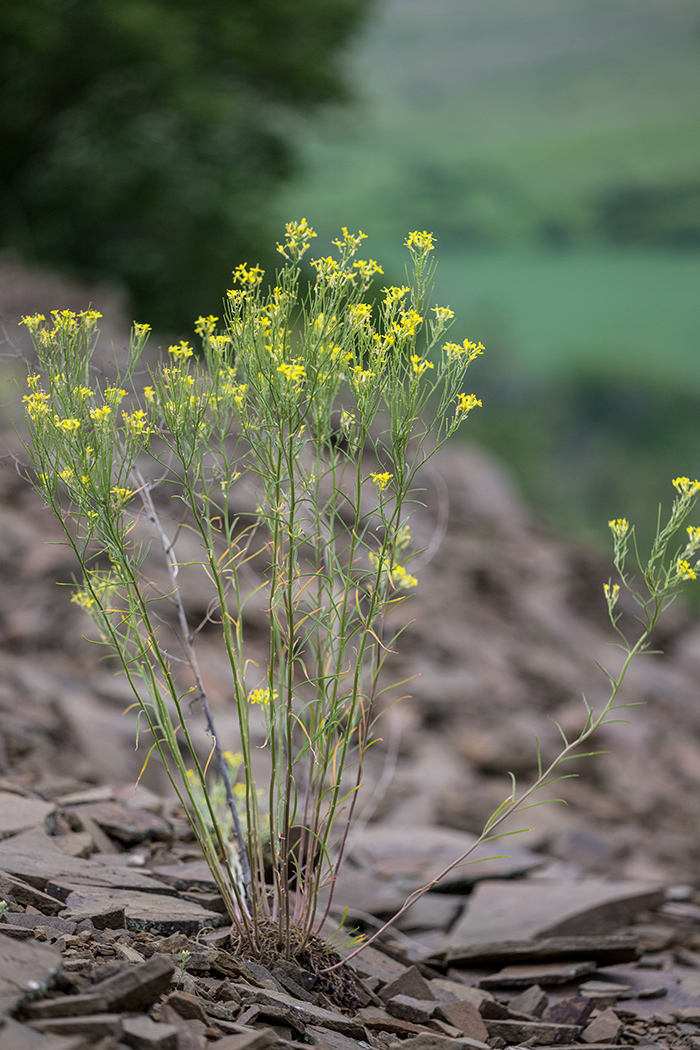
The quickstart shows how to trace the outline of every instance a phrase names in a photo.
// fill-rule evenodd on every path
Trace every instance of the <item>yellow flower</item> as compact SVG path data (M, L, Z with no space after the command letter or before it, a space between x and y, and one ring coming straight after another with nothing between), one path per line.
M281 372L288 381L298 385L302 379L306 377L306 372L304 367L296 363L292 364L287 363L283 363L278 366L277 371Z
M141 338L151 331L151 326L146 323L140 323L134 322L133 325L134 332L137 338Z
M123 421L129 435L134 437L144 435L149 433L148 417L145 411L141 410L136 410L131 413L122 412Z
M681 578L685 580L697 578L697 574L686 559L679 559L677 563L677 570Z
M409 293L410 289L408 286L391 286L391 287L383 289L384 295L383 303L386 308L390 308L396 303L400 301Z
M454 312L448 307L436 306L432 308L436 315L436 323L441 326L443 326L450 320L454 319Z
M286 258L290 258L297 259L301 258L308 248L310 240L318 235L315 232L310 226L304 217L300 222L290 222L285 225L286 240L284 245L277 244L277 250Z
M411 356L411 361L412 371L418 376L422 375L427 369L433 369L434 365L430 362L416 354Z
M360 230L357 235L353 235L348 232L347 227L342 227L343 240L337 239L331 242L340 249L349 248L351 254L355 252L363 240L367 239L367 235Z
M72 468L68 467L63 470L59 473L61 479L66 482L70 481L74 476L74 472Z
M98 319L102 318L103 315L99 312L94 310L89 310L85 311L81 311L78 315L78 317L85 321L90 326L94 325Z
M384 272L382 268L375 260L370 259L368 260L359 260L353 263L355 268L357 268L363 280L366 282L370 281L375 274L383 274Z
M168 352L177 360L184 360L192 356L194 352L187 342L183 340L178 344L173 345L168 348Z
M416 249L421 253L426 253L432 250L434 246L434 235L425 231L414 231L409 234L405 244L410 250Z
M248 699L251 704L259 704L265 707L269 706L271 700L271 696L269 688L265 689L256 689L250 693ZM277 691L272 691L272 702L276 702L278 699L278 695Z
M370 476L377 486L378 492L383 492L389 482L394 476L392 473L386 472L381 473L371 472Z
M340 281L347 281L352 279L352 276L344 272L337 261L330 256L310 261L311 265L317 272L317 281L325 281L332 287Z
M114 497L113 502L118 509L134 495L133 491L129 489L116 486L110 489L110 494Z
M106 422L112 410L110 405L105 404L103 407L99 408L90 409L90 418L97 424Z
M26 325L34 333L46 319L44 315L38 313L34 315L23 316L20 323Z
M352 369L351 381L354 388L357 389L362 386L367 385L370 379L376 376L375 372L368 370L364 370L359 366L354 366Z
M450 342L446 343L443 348L446 353L449 360L459 359L465 354L467 362L470 362L476 357L483 353L485 349L481 343L477 344L469 341L469 339L465 339L462 345Z
M359 328L368 327L371 321L372 309L370 303L359 303L357 304L350 304L347 309L347 319L349 324L354 328Z
M206 335L211 336L214 330L214 328L219 318L213 315L209 315L206 317L201 316L196 320L194 328L197 335L202 336Z
M700 489L700 481L696 480L691 482L688 477L678 477L671 482L681 495L681 496L690 497L696 494Z
M69 433L77 431L80 426L80 420L73 418L60 419L58 416L54 416L54 422L57 428L65 433Z
M112 405L118 405L127 394L126 390L116 387L105 387L104 394L105 402Z
M240 264L233 270L233 277L234 281L244 286L254 287L260 284L264 276L265 271L258 266L248 267L247 264Z
M152 403L155 398L155 392L153 386L146 386L144 389L144 396L147 402Z
M41 391L37 391L29 395L25 395L22 400L26 405L26 412L32 420L46 416L49 411L49 407L47 403L49 399L49 395Z
M700 545L700 527L694 526L688 526L687 531L689 538L689 546L695 547Z
M475 407L482 407L482 402L473 394L468 394L460 393L458 397L457 406L457 415L465 416Z
M623 518L621 519L614 519L609 521L608 524L612 531L615 537L622 538L626 535L629 529L629 522Z
M395 564L390 574L391 581L397 589L405 588L406 589L415 587L418 583L417 579L413 576L402 566Z

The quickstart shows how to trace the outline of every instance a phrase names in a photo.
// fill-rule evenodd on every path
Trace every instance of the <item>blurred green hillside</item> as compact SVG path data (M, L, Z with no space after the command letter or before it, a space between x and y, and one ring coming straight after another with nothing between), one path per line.
M456 330L482 340L490 353L473 368L472 387L484 393L484 408L465 431L506 455L537 504L562 524L598 528L607 515L654 513L658 497L668 499L668 475L700 475L700 31L700 3L688 0L381 0L373 24L355 51L349 71L362 98L358 109L330 114L313 131L299 123L306 176L283 193L279 218L305 215L325 238L345 224L370 234L368 251L385 264L388 280L402 277L401 243L408 228L432 229L439 240L435 298L456 310Z

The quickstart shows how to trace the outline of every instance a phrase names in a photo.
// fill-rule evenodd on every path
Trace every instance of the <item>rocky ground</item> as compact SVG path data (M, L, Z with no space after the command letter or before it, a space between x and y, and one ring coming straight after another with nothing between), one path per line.
M681 602L670 608L656 640L664 655L644 657L628 676L626 720L604 728L595 745L607 753L577 764L579 778L556 786L566 801L527 811L527 828L508 859L488 864L483 860L404 916L387 954L359 965L366 1013L336 1029L278 997L291 994L278 975L223 971L221 918L206 919L218 932L205 935L205 922L168 931L162 912L154 917L128 915L139 891L129 879L160 879L143 892L159 897L167 865L196 863L165 783L151 763L143 783L153 794L135 811L133 786L144 757L134 750L134 722L124 711L131 699L100 654L82 639L89 626L70 599L68 584L77 569L60 541L59 529L21 475L24 455L12 423L22 390L12 385L23 376L17 355L29 348L16 324L21 314L91 304L105 314L103 345L123 346L129 320L115 289L80 287L0 260L0 312L6 342L0 348L4 457L0 472L0 776L7 824L0 829L0 871L50 898L14 897L9 883L0 895L12 901L4 925L16 927L6 965L12 973L23 952L40 952L25 963L49 998L20 1006L28 990L7 994L15 1018L0 1030L8 1045L202 1046L217 1039L224 1050L265 1045L259 1032L272 1032L275 1040L324 1042L341 1050L403 1038L414 1050L437 1050L440 1038L493 1045L572 1043L700 1046L700 1028L687 1012L699 1008L700 910L695 896L700 835L697 794L700 782L700 626ZM433 869L431 865L457 854L509 792L508 770L525 784L536 768L535 736L548 756L559 740L551 719L574 732L584 721L583 692L595 708L606 696L606 681L595 662L616 667L601 587L611 568L579 546L552 535L525 504L500 465L477 448L454 445L425 472L425 509L416 514L414 536L427 549L414 569L420 585L402 611L409 620L391 670L397 681L411 676L411 696L387 714L363 798L363 814L337 900L348 905L356 921L371 923L388 915ZM207 682L222 736L236 746L216 638L203 638ZM138 841L124 841L99 806L130 804L129 809L164 821L161 838L152 827ZM73 1030L56 1023L67 1015L43 1003L79 996L77 1010L115 1016L105 1029ZM194 877L170 888L166 899L217 913L210 885ZM142 973L149 993L112 992L102 982ZM531 966L586 964L551 983ZM488 983L504 965L530 966L515 982ZM547 939L591 935L597 943L546 946ZM628 946L611 956L600 938L614 931ZM40 819L15 820L23 804L44 805ZM619 984L627 990L586 994L585 982ZM557 1006L560 999L586 999L578 1014L570 1005L562 1022ZM203 601L194 584L187 598L195 616ZM584 1034L598 1018L607 1018L604 1034ZM555 1034L543 1024L571 1023L576 1030ZM469 1001L480 1015L446 1009ZM517 943L484 956L484 944ZM330 1009L322 994L314 1005Z

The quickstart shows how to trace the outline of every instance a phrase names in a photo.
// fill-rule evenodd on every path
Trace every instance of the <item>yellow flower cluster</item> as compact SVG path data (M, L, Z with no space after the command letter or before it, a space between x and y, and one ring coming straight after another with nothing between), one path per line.
M483 353L485 349L481 343L477 344L469 341L469 339L465 339L462 345L450 342L446 343L443 348L449 360L460 358L465 355L467 362L470 362L476 357Z
M62 419L55 414L54 419L55 426L64 433L68 434L77 431L80 427L80 420L73 418Z
M342 232L343 238L334 240L331 242L341 250L348 248L351 254L355 252L360 246L363 240L367 239L367 235L360 231L355 235L349 233L347 227L342 227Z
M276 702L278 699L278 692L273 690L271 698L270 688L266 689L257 689L252 691L249 695L248 699L251 704L259 704L265 707L269 706L270 702Z
M185 360L193 355L194 353L188 342L183 340L179 344L171 345L168 349L168 351L175 360Z
M416 354L411 356L411 365L413 373L418 376L421 376L426 370L434 368L434 364Z
M448 322L454 318L454 312L448 307L436 306L432 308L436 315L436 323L443 328Z
M211 315L204 317L200 315L195 322L194 329L196 334L201 337L206 336L211 336L214 332L215 326L219 318L215 316Z
M147 435L150 431L147 414L142 410L136 410L131 413L122 412L122 417L127 433L131 437L141 437Z
M364 282L369 282L375 274L384 274L383 268L374 260L371 259L367 260L358 260L352 265L357 269Z
M42 391L37 391L29 395L25 395L22 399L26 406L27 415L33 420L39 419L48 415L49 409L48 403L49 399L49 395Z
M697 579L697 574L688 561L684 559L679 559L677 563L677 570L681 578L685 580L693 579L691 580Z
M304 217L300 222L289 222L285 226L286 239L284 245L277 244L277 250L286 258L300 259L308 248L310 240L318 236Z
M233 276L234 282L240 283L241 285L253 288L261 284L265 271L258 266L247 267L247 264L240 264L233 270Z
M405 245L410 250L414 250L420 253L426 253L430 251L434 248L435 239L433 234L425 231L412 231L408 236Z
M618 519L609 520L608 525L612 531L615 537L622 538L626 535L629 529L629 522L623 518Z
M300 384L301 380L306 377L306 371L304 367L296 363L284 363L284 362L278 366L277 371L281 372L288 381L295 384Z
M100 408L91 409L89 413L91 419L97 424L106 422L112 410L111 405L106 404Z
M458 395L457 408L457 414L464 417L475 407L482 407L482 401L476 398L475 394L467 394L461 393Z
M385 308L389 309L402 300L409 293L410 289L408 286L391 286L391 287L383 289L384 295L383 304Z
M376 485L379 492L383 492L389 481L395 476L391 473L385 472L380 473L376 472L371 472L370 476Z
M681 496L690 497L696 494L700 489L700 481L696 480L691 482L689 478L685 477L680 477L673 479L672 483Z

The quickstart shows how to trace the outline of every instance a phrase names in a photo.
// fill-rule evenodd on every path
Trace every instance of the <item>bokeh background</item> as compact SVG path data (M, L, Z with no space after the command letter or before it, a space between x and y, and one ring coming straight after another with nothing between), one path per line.
M607 518L624 514L651 531L659 501L670 501L670 476L700 476L700 2L694 0L126 0L28 0L0 8L0 246L28 262L93 279L115 278L128 288L135 318L186 338L197 315L217 312L233 265L244 260L274 267L273 247L285 220L305 216L317 230L319 255L342 225L368 233L367 251L384 265L386 283L402 282L407 230L430 229L437 237L436 301L456 310L455 335L483 341L488 353L471 367L470 386L485 404L464 429L465 440L482 442L509 464L537 510L555 525L607 545Z

